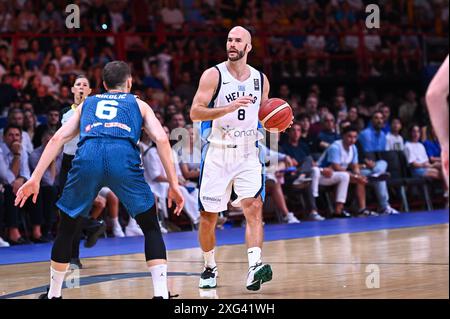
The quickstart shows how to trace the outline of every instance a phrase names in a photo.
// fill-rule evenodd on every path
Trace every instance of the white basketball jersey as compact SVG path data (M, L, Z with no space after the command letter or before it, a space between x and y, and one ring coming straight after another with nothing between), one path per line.
M227 145L249 145L264 137L258 130L259 125L258 113L262 96L263 88L263 74L259 71L248 65L250 69L250 74L249 78L241 82L234 78L229 72L225 62L216 66L220 73L218 90L215 95L215 99L210 103L209 107L223 107L240 97L249 96L253 98L253 102L246 107L242 107L220 118L202 123L202 137L206 138L211 143ZM208 130L205 137L205 129Z

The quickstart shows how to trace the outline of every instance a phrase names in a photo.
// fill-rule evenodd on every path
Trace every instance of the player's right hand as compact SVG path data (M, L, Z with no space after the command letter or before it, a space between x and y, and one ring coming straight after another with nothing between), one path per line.
M176 202L176 207L174 211L174 213L178 216L180 215L182 210L184 206L184 198L177 184L174 186L170 186L168 192L168 208L172 208L172 201Z
M17 207L20 203L20 207L23 207L28 198L32 195L34 195L32 199L33 203L36 203L39 192L40 186L40 182L32 178L25 183L25 184L20 187L16 194L16 198L14 204Z
M238 109L242 107L247 107L249 103L250 104L253 103L253 98L249 96L244 96L238 98L232 102L227 106L228 110L228 113L231 113Z

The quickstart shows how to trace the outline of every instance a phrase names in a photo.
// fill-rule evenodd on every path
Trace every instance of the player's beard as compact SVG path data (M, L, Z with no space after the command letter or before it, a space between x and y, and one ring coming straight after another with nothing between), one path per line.
M247 43L244 48L245 49L241 51L237 50L233 50L238 52L236 57L230 57L230 50L227 51L228 58L229 60L234 62L239 60L244 57L247 46ZM234 51L233 53L235 53Z

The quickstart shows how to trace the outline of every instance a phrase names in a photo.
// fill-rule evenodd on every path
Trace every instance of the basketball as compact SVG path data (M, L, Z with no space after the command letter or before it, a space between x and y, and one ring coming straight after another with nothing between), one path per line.
M265 130L272 132L282 132L286 130L290 125L293 119L293 114L292 109L289 104L285 101L279 98L271 98L262 103L260 107L258 115L259 119Z

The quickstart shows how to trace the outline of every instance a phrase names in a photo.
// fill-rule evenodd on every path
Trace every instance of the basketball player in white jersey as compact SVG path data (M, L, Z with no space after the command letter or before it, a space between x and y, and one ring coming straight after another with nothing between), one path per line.
M262 102L268 98L269 82L265 75L247 64L247 57L252 48L250 33L242 27L238 26L231 29L228 35L226 47L228 60L207 70L202 74L197 92L193 100L190 116L193 121L201 121L201 132L203 141L200 180L199 205L201 212L199 239L205 262L199 285L200 288L216 288L217 269L214 256L215 242L215 227L218 217L218 213L227 210L227 204L231 198L233 206L242 206L246 221L246 239L249 267L246 286L248 290L259 290L262 283L270 281L272 277L271 265L261 263L261 252L263 237L262 210L265 184L262 165L259 156L258 142L263 136L259 131L258 111Z
M448 103L449 87L449 57L448 55L432 80L427 90L426 96L426 100L432 124L441 146L442 167L447 185L449 184L449 107Z

